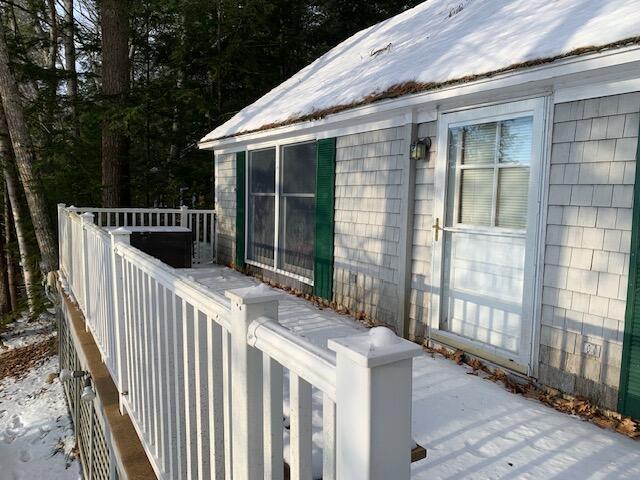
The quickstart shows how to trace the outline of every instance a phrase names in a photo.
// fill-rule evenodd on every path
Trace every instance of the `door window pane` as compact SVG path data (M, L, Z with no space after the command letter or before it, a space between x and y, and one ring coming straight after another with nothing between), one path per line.
M499 170L497 203L496 222L496 226L515 229L526 229L527 223L528 200L529 168L503 168Z
M300 144L285 146L282 150L282 193L287 194L293 194L302 193L311 194L315 193L315 183L316 147L315 143Z
M505 163L509 163L530 164L532 149L532 137L533 117L525 117L501 122L500 143L500 162Z
M275 165L276 161L275 148L265 150L253 151L250 155L250 193L275 193Z
M286 196L281 199L280 214L280 224L281 228L279 254L280 268L289 272L311 278L313 272L314 254L315 210L315 197L302 197Z
M497 124L494 122L468 126L463 127L463 141L462 164L466 165L479 164L489 164L494 163L496 142L496 132Z
M274 266L275 214L275 196L259 195L255 196L250 196L249 203L248 255L248 258L257 262L270 266Z
M461 171L460 194L459 222L465 224L491 226L491 221L493 190L493 180L494 170L491 168L467 169Z
M517 229L526 229L528 198L529 168L532 152L533 117L525 117L454 128L450 130L449 141L449 176L448 185L458 187L453 189L447 189L447 226L455 205L455 222L462 224ZM451 197L452 190L456 192L457 197Z

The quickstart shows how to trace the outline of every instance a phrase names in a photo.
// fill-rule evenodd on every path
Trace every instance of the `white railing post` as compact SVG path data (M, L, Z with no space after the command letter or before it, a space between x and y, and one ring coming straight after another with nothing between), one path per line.
M113 307L114 318L111 319L114 323L116 358L116 370L118 378L116 382L119 393L119 404L121 414L125 415L125 408L123 402L123 397L128 394L128 380L126 344L124 322L125 309L124 300L124 285L123 262L120 256L117 252L117 246L119 243L126 244L130 244L130 238L131 232L123 228L119 228L110 231L111 239L112 282L113 300Z
M95 321L95 319L91 319L91 313L89 305L90 286L89 271L89 253L87 252L88 246L86 224L90 223L94 223L94 217L92 213L84 213L80 215L81 221L81 228L82 233L81 240L82 261L83 269L82 267L83 283L83 298L85 322L86 330L89 330L89 324L92 320Z
M64 221L63 216L65 213L65 209L66 205L63 203L59 203L57 206L58 231L58 246L59 250L58 254L59 264L59 270L63 270L63 243L67 241L67 239L63 237L63 231L62 222Z
M234 480L263 480L264 459L263 454L262 376L263 372L263 357L261 351L247 344L249 326L255 320L261 317L267 317L277 321L279 293L274 291L263 285L239 289L224 292L231 302L231 390L232 422L231 434L232 450L232 475Z
M188 207L184 205L183 205L181 206L180 207L180 227L188 228L188 215L189 215L188 211Z
M418 345L400 338L384 327L379 327L359 335L330 340L328 344L329 348L336 352L336 402L337 410L336 441L337 445L336 472L338 480L409 480L412 439L411 434L412 358L420 354L421 349Z

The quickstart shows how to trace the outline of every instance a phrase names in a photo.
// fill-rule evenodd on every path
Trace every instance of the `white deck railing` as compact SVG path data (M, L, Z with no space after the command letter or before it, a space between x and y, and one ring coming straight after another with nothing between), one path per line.
M184 206L176 209L168 209L152 208L148 209L136 208L119 208L115 209L87 207L74 208L77 213L92 213L94 217L94 223L101 227L127 227L156 226L179 226L189 228L193 235L193 264L200 264L211 263L214 259L215 223L215 210L192 210Z
M284 479L286 457L291 479L318 478L314 448L313 414L313 391L320 391L322 424L321 476L325 480L408 479L410 475L411 425L411 359L421 350L417 345L397 338L390 331L373 329L370 333L329 341L330 351L317 347L278 324L278 299L282 294L263 286L227 291L224 298L130 245L126 229L104 230L93 223L97 211L117 222L110 211L87 208L81 216L76 209L59 207L61 273L84 315L120 394L122 412L129 414L159 479ZM284 430L287 404L289 412L288 436ZM137 214L164 213L135 210ZM282 438L290 440L287 449Z

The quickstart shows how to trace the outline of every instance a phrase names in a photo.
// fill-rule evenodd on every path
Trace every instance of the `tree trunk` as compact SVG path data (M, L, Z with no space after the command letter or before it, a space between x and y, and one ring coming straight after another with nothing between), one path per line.
M9 290L9 283L5 252L4 240L5 236L4 232L7 227L6 219L2 216L0 219L0 315L5 315L11 311L11 302ZM1 217L2 212L0 212Z
M102 127L102 207L115 207L128 206L130 202L129 162L128 155L129 141L125 126L116 124L110 117L124 106L129 87L129 69L128 46L129 32L127 0L103 0L101 14L102 36L102 79L103 93L107 107L111 113L107 115Z
M13 225L13 221L10 210L8 197L5 182L3 182L2 189L4 200L5 238L5 249L4 256L6 260L8 284L11 311L17 311L18 307L17 283L14 258L13 258L11 246L13 238L12 231Z
M64 56L65 68L67 77L66 84L67 95L70 101L74 136L79 137L78 111L77 107L78 99L78 87L76 67L75 32L74 7L74 0L64 0L64 7L65 13L63 42L64 48Z
M0 110L0 156L2 160L2 168L8 194L7 198L13 215L17 240L20 254L20 263L22 269L30 316L33 316L34 312L33 287L33 276L29 260L28 246L24 230L24 222L20 200L18 181L14 168L14 158L13 149L9 137L7 125L4 116Z
M35 160L35 154L31 137L26 122L15 79L9 67L9 59L7 47L4 37L4 32L0 32L0 93L13 148L16 163L25 194L41 256L41 268L44 275L56 268L57 264L57 249L48 214L38 178L33 171L33 164ZM0 15L0 25L4 24Z
M50 32L49 30L50 40L49 67L52 72L52 74L55 73L58 55L59 46L58 43L59 36L58 29L57 15L56 8L56 0L48 0L49 9L50 13ZM54 80L56 75L53 75Z

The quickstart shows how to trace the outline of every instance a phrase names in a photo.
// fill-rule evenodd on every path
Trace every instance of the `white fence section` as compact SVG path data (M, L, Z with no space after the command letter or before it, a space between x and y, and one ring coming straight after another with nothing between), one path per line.
M226 291L226 299L181 275L178 271L132 247L126 229L105 230L93 223L96 208L81 215L73 209L59 206L61 272L82 309L89 327L121 395L121 412L129 414L159 479L302 479L379 480L410 478L412 357L418 354L421 347L399 338L387 329L373 329L368 333L329 341L330 351L317 347L278 324L278 299L282 294L263 286ZM313 406L312 395L319 390L322 400L322 452L314 451ZM283 420L288 406L288 424Z
M168 209L152 208L148 209L136 208L119 208L115 209L84 207L74 209L80 213L90 212L94 214L94 223L101 227L180 226L188 228L192 231L193 239L193 264L200 264L211 263L215 257L214 243L215 239L215 210L191 210L184 206L176 209Z

